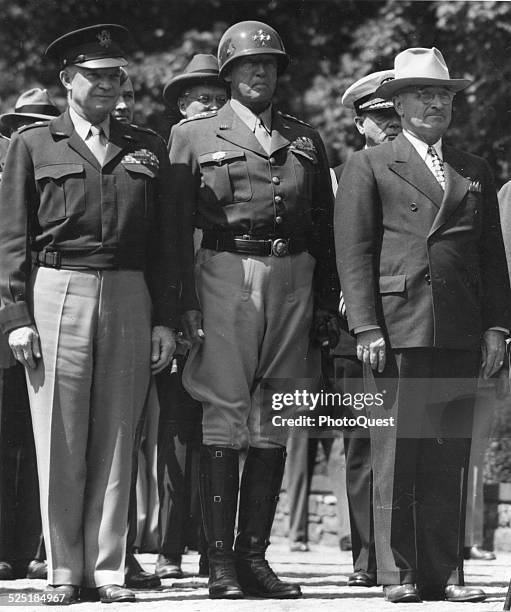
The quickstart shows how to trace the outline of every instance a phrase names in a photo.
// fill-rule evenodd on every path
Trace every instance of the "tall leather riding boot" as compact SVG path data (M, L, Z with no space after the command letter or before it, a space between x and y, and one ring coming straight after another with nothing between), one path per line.
M285 599L302 597L299 585L283 582L274 573L265 558L265 553L269 543L269 538L279 497L284 469L286 453L285 448L265 449L250 447L244 467L241 484L238 523L238 533L235 547L237 576L240 585L245 593L263 597Z
M237 579L233 553L234 533L239 484L239 465L238 450L224 447L202 445L200 453L199 476L200 495L204 528L208 545L209 567L209 597L213 599L223 598L228 599L240 599L244 596Z

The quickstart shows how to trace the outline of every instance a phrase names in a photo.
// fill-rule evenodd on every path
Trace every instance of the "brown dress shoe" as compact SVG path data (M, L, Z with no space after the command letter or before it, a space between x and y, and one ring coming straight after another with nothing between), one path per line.
M470 587L454 585L449 585L445 587L445 600L453 602L480 602L486 600L486 593L481 589Z
M46 605L68 605L76 603L78 600L79 590L77 586L68 584L62 585L49 585L45 588L43 603Z
M26 572L26 579L40 579L47 580L47 561L35 560L35 559L30 561L27 567Z
M377 585L376 576L372 573L361 570L357 570L349 576L348 581L348 586L367 587L373 587Z
M14 580L15 578L14 571L12 566L9 562L5 561L0 561L0 580Z
M417 589L414 584L401 584L399 585L387 585L383 587L385 598L388 601L394 603L402 603L421 602L421 598Z
M483 549L481 546L475 545L473 547L464 547L464 559L467 560L471 559L474 560L482 560L489 561L497 559L493 552Z
M98 587L97 590L99 598L102 603L112 603L131 602L135 602L135 594L130 590L123 587L119 585L103 585L105 586Z
M158 577L162 579L167 579L171 578L178 579L183 578L183 573L181 567L181 557L169 558L161 554L159 554L157 559L155 568L155 572Z
M156 574L152 574L144 570L134 555L127 552L125 562L125 586L129 588L140 589L154 589L161 586L161 580Z

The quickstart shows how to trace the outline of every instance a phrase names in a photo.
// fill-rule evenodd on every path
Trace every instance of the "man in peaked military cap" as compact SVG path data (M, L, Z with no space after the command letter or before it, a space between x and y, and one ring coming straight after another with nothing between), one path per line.
M265 379L289 379L302 376L313 318L313 300L318 322L336 326L326 310L336 313L339 289L332 259L332 196L328 165L323 144L315 129L275 110L272 105L278 75L284 71L289 60L277 31L262 22L247 21L234 25L223 34L218 51L220 75L230 84L232 100L218 111L197 116L174 127L170 151L175 200L182 209L183 234L194 224L205 232L196 262L198 296L194 316L185 317L186 330L195 343L182 376L187 390L203 404L203 442L200 461L200 488L204 525L209 547L210 571L209 590L211 598L242 598L244 593L277 598L293 598L301 596L300 586L280 581L264 559L283 475L287 430L265 426L271 414L271 402L264 390ZM238 451L248 430L249 448L240 486L238 482ZM237 539L233 550L238 491L240 495ZM193 252L184 252L187 270L193 268ZM184 294L194 293L194 287L184 287Z
M376 584L376 565L372 505L372 476L370 439L366 429L358 427L343 432L346 461L346 485L349 504L352 551L354 571L348 578L348 586L371 587ZM394 139L401 130L401 122L392 102L374 94L381 84L395 77L393 70L385 70L368 74L350 85L344 93L341 99L342 104L355 112L354 122L357 129L364 138L364 148L369 148ZM341 329L339 342L334 351L335 377L341 381L343 392L352 393L363 392L362 367L356 356L356 342L352 335ZM334 169L338 181L346 164L342 164Z
M21 129L11 140L0 196L1 215L6 221L0 230L1 298L0 323L15 356L26 368L38 463L43 531L47 548L49 584L45 600L50 603L71 603L77 600L80 586L98 589L91 594L105 602L134 600L133 592L123 588L127 513L134 432L146 394L151 369L156 373L168 363L175 347L173 328L176 324L176 290L179 280L176 265L176 228L173 211L169 205L168 160L164 142L151 131L121 124L109 117L120 92L119 67L127 63L121 46L129 35L123 27L109 24L88 27L61 37L47 48L47 55L61 62L60 80L68 92L69 110L54 120Z

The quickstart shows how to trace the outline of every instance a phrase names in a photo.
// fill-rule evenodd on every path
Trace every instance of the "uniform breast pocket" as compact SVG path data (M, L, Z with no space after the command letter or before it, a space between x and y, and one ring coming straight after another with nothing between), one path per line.
M215 199L223 204L249 201L252 197L252 191L245 152L241 150L230 150L226 151L217 151L200 155L199 160L202 177L202 188L211 191Z
M140 203L143 208L144 217L150 219L154 218L154 193L155 187L156 171L146 165L139 163L135 163L123 162L123 165L127 172L129 199Z
M35 169L35 179L37 183L40 199L38 215L41 221L55 221L82 213L86 207L85 174L83 164L62 163L42 166Z

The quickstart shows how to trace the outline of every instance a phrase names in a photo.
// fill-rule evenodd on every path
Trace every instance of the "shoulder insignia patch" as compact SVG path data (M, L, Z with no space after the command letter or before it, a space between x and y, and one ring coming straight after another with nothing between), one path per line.
M300 124L304 125L308 127L312 127L311 125L289 114L278 111L279 115L286 119L291 120Z

